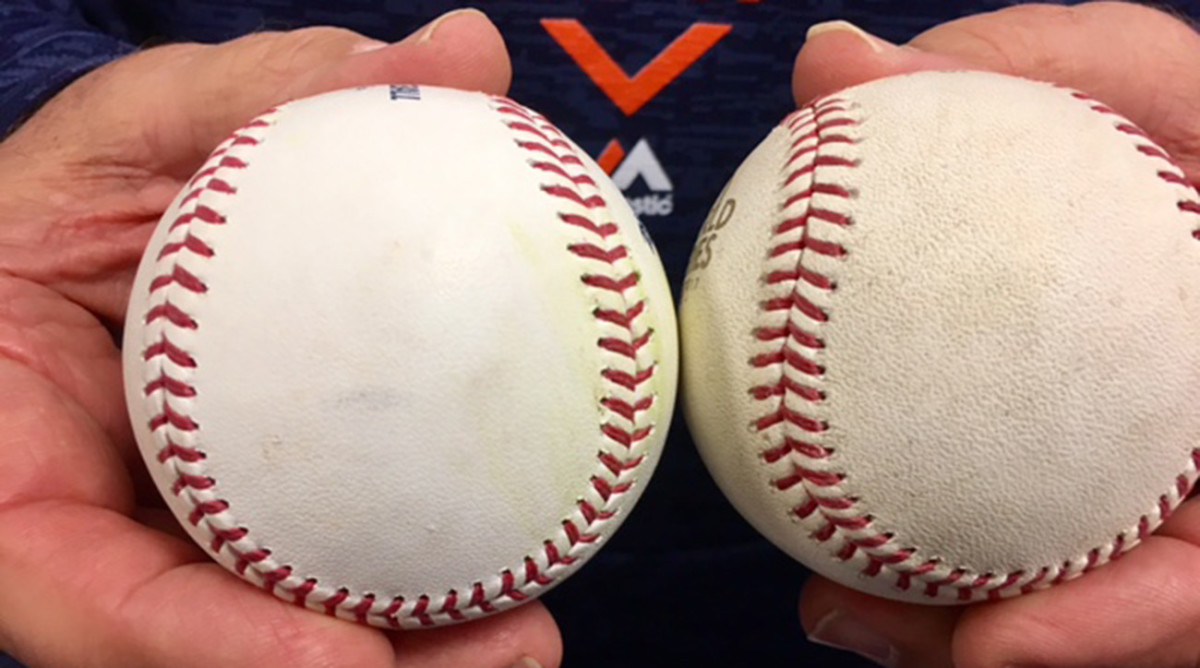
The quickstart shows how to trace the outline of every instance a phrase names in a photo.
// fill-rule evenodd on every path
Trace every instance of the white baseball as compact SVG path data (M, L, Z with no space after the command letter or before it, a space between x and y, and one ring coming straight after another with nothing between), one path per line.
M569 576L608 539L631 510L657 463L674 403L677 349L673 307L659 260L620 193L597 165L541 116L505 98L429 87L385 86L342 91L290 103L264 114L223 142L166 212L142 260L130 303L124 350L128 402L140 447L168 504L196 541L222 565L287 600L340 617L386 627L421 627L472 619L532 599Z
M698 445L717 482L741 513L776 545L826 577L873 594L908 601L954 603L1010 596L1073 578L1126 552L1162 521L1194 485L1200 437L1200 205L1179 168L1142 132L1099 102L1069 90L1001 75L959 72L916 74L864 84L818 101L786 118L742 165L715 206L695 249L681 308L684 409Z

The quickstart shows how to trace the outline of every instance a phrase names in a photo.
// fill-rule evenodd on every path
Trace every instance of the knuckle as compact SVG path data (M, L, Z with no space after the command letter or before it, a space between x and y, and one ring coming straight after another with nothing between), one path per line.
M1183 23L1163 11L1130 2L1107 0L1066 6L1056 4L1034 3L1015 5L991 12L969 16L934 27L913 40L913 46L960 57L970 63L1018 75L1035 73L1041 76L1057 77L1068 74L1080 61L1064 44L1078 44L1081 36L1107 34L1114 25L1154 31L1169 31L1171 25L1186 27Z
M1009 22L995 20L994 14L973 16L937 26L914 38L910 44L920 50L956 57L971 65L1008 73L1017 73L1025 67L1025 61L1033 51L1029 44L1033 36L1026 31Z
M238 60L263 73L288 78L313 67L344 56L349 52L352 46L363 38L351 30L331 27L311 27L282 32L262 32L242 37L229 43L232 52L236 53Z
M343 55L349 50L351 46L363 39L361 35L351 30L339 27L319 26L298 29L282 34L281 43L283 48L306 52L316 52L325 56Z

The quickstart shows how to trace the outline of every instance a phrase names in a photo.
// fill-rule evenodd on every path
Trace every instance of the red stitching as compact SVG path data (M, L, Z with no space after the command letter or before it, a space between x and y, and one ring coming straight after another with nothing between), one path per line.
M147 361L159 356L165 356L174 364L181 367L190 368L194 368L196 363L193 357L185 351L175 345L163 334L158 342L147 347L143 354L143 359ZM147 395L151 393L146 392Z
M809 359L800 353L789 348L774 352L761 354L754 356L749 363L756 368L764 368L784 364L797 372L812 376L820 376L824 374L825 370L823 366Z
M571 550L583 549L602 540L598 525L615 517L617 500L633 488L632 477L647 458L635 448L654 433L656 426L642 424L657 398L641 388L656 375L657 365L644 357L654 331L645 325L646 300L630 292L640 287L640 275L631 268L629 249L619 243L619 226L608 218L607 203L574 146L542 117L504 98L492 98L493 108L514 134L516 146L530 153L530 167L556 181L543 184L543 193L578 209L559 212L560 222L586 232L590 240L569 245L565 250L592 269L579 279L587 287L624 302L619 308L595 308L593 316L606 334L596 339L598 348L627 366L602 369L601 378L610 389L598 402L608 416L599 425L599 435L612 446L597 452L597 473L588 481L602 506L581 498L576 505L583 522L563 520L562 534ZM260 143L249 131L270 126L270 120L260 117L232 135L194 176L167 231L175 235L157 254L162 266L148 288L158 297L145 316L146 323L161 328L142 353L147 364L155 364L156 375L144 385L144 393L160 402L159 411L148 421L152 430L166 437L157 459L164 463L197 464L207 457L201 450L176 442L175 434L193 434L200 426L173 402L194 399L198 391L181 374L197 368L196 359L168 336L168 329L196 330L200 326L183 305L185 295L205 295L208 289L201 275L181 262L214 257L215 250L201 233L204 226L228 224L220 203L238 191L230 177L249 166L247 150ZM291 566L277 564L269 549L254 545L248 528L227 525L228 502L211 497L218 485L212 478L175 466L175 490L193 502L188 521L205 526L212 536L211 550L233 555L235 572L256 575L262 587L305 607L317 607L332 616L350 616L359 621L375 620L400 629L410 620L425 627L436 624L439 617L462 622L474 611L483 614L497 611L496 600L524 601L527 588L547 586L555 582L554 567L575 565L579 559L549 540L543 542L544 567L530 555L524 558L517 574L511 568L499 572L500 590L490 594L482 582L472 583L469 597L451 589L436 608L429 594L410 599L411 609L405 612L406 599L397 596L385 604L370 592L356 597L342 587L320 601L311 600L321 584L313 577L298 582Z
M226 168L239 169L245 168L247 165L241 158L226 155L227 151L224 149L214 153L210 159L210 163L214 161L211 158L221 157L216 163L202 169L196 173L188 183L189 187L193 186L195 183L212 176L220 169Z
M399 628L400 624L398 618L398 614L404 603L404 597L395 597L386 609L380 613L387 623L394 628ZM477 584L473 591L478 590L482 595L483 591L482 585ZM316 581L312 580L315 587ZM473 597L472 604L476 600Z
M276 569L262 575L263 583L263 588L274 594L275 585L287 579L292 573L292 567L283 567L285 568Z
M605 249L593 244L575 244L568 247L568 251L586 259L592 259L601 261L610 264L614 264L619 260L624 259L628 256L627 249L623 246L619 246L613 249Z
M599 339L598 343L599 347L625 357L636 360L639 352L650 340L652 332L647 330L645 333L631 341L615 338L608 337Z
M594 275L586 275L580 280L587 285L605 290L622 294L626 291L638 285L639 281L638 274L629 274L619 279L614 279L608 276Z
M585 197L574 187L559 185L547 185L542 188L543 191L552 196L566 199L589 209L606 207L607 205L603 197L597 194Z
M1152 144L1149 135L1143 130L1129 121L1123 119L1112 109L1084 93L1072 91L1072 97L1085 103L1094 111L1104 114L1118 116L1113 127L1118 131L1132 136L1145 142L1136 145L1136 150L1146 156L1167 162L1171 169L1157 171L1158 177L1163 181L1186 188L1189 193L1176 204L1180 211L1191 214L1200 214L1200 203L1193 185L1187 178L1183 171L1169 154L1156 145ZM1192 231L1192 237L1200 241L1200 225Z
M169 403L164 402L164 406L163 411L149 420L149 426L151 431L156 431L162 428L169 426L179 431L186 432L196 431L198 428L198 424L187 416L178 412L171 407Z
M596 309L593 314L597 319L617 325L627 330L632 331L634 321L644 312L645 306L645 300L638 302L633 306L622 312L614 310Z
M148 395L161 390L167 393L180 398L188 398L196 396L196 391L194 387L177 379L168 376L164 373L160 373L159 377L144 385L144 394Z
M570 180L578 185L595 185L595 181L589 175L583 174L572 175L567 173L563 168L556 164L545 162L538 162L531 165L534 169L547 171L566 179Z
M792 195L784 202L783 207L787 208L798 202L811 199L814 195L821 194L831 195L847 199L852 196L851 192L841 185L828 183L814 183L808 188ZM802 176L800 169L788 178L787 184L793 181L798 176ZM855 166L856 162L848 161L843 166ZM827 215L838 216L828 211Z
M803 385L784 375L779 381L773 384L753 387L750 392L755 399L764 400L774 397L784 396L790 393L810 402L821 403L826 397L824 391L811 387Z
M644 369L640 369L636 374L632 374L616 369L606 369L602 371L602 376L607 380L627 390L634 392L638 391L638 387L642 384L650 380L654 375L656 370L656 366L652 365Z
M842 226L848 226L851 222L845 214L829 210L810 206L802 215L784 220L775 230L775 234L784 234L795 229L806 226L810 220L816 219Z
M216 483L212 478L205 476L199 476L184 474L180 474L174 484L173 488L174 494L179 494L183 489L188 488L198 490L203 490L211 488Z
M216 552L221 550L226 543L232 542L236 542L248 535L248 530L241 528L237 528L229 530L217 530L211 543L212 549Z
M217 501L195 503L192 511L189 516L189 522L196 526L206 515L216 515L225 512L229 507L227 503L218 499Z
M200 461L207 456L202 452L193 448L184 447L172 442L168 441L168 445L159 451L157 458L160 463L164 463L173 458L178 458L185 462L192 463Z
M145 317L146 324L151 324L159 320L167 320L177 327L185 329L197 329L198 325L194 319L179 307L169 302L165 302L150 309Z
M822 100L793 114L783 125L793 135L785 164L784 188L809 178L812 184L785 198L782 208L804 206L800 214L787 216L774 230L775 241L766 255L774 264L796 253L794 267L769 270L763 278L775 295L760 302L762 314L788 313L786 324L760 327L753 332L757 340L776 344L774 351L756 354L748 363L758 369L780 368L780 379L750 388L749 393L755 401L770 402L772 407L753 424L760 433L783 426L782 436L759 454L766 465L780 466L787 459L792 466L770 482L776 490L797 490L803 496L790 512L800 520L819 516L823 524L810 536L822 543L837 537L842 541L834 556L846 562L861 552L868 562L862 572L867 576L894 575L896 587L908 591L916 581L926 597L940 597L945 589L960 601L1001 598L1019 592L1028 592L1078 575L1122 555L1149 534L1153 521L1150 513L1141 517L1136 528L1074 560L1042 568L1037 572L973 573L963 568L948 569L939 559L920 559L914 547L896 547L892 533L870 533L874 517L854 513L858 499L845 496L839 489L847 474L817 466L834 453L818 439L830 425L785 402L789 398L802 400L798 405L817 406L827 398L818 384L826 369L810 356L825 347L818 330L829 321L829 312L797 289L803 284L826 294L836 290L836 282L803 264L810 253L838 259L847 255L845 247L809 236L814 220L846 228L854 223L845 213L811 204L817 195L835 200L853 198L853 188L828 180L844 170L857 168L859 161L821 153L832 145L852 144L856 141L845 132L829 132L833 128L855 128L849 104L836 98ZM1113 129L1135 139L1138 153L1168 163L1170 168L1157 171L1159 179L1189 191L1178 203L1179 211L1200 215L1200 200L1182 171L1163 150L1151 144L1143 131L1118 116ZM1158 498L1153 514L1164 521L1193 488L1195 468L1200 467L1199 447L1192 454L1190 470L1178 476L1172 490ZM1080 93L1072 94L1100 114L1117 115L1113 110ZM815 385L806 385L787 375L788 370L812 378ZM1191 234L1200 240L1200 228Z
M215 256L212 247L194 232L195 225L225 225L228 219L215 208L222 197L236 194L238 189L224 177L224 170L243 170L248 164L242 157L229 154L233 148L258 146L259 139L245 133L252 129L267 127L270 122L260 117L234 133L210 158L208 162L189 182L189 190L179 203L180 213L167 229L169 233L184 228L184 238L180 241L164 243L157 260L177 259L151 280L149 292L169 291L160 302L148 309L144 319L147 325L166 325L189 330L199 329L198 323L180 303L171 299L178 291L199 295L209 290L201 278L181 264L178 258L191 257L205 259ZM166 443L156 458L165 464L176 461L191 465L207 458L203 451L177 443L172 432L186 436L197 431L200 426L172 401L196 398L197 389L183 378L174 376L171 365L186 372L197 367L196 359L169 339L164 326L156 342L148 344L143 353L143 360L157 367L158 375L144 386L145 396L158 396L162 407L148 422L150 430L164 434ZM212 520L229 512L229 504L222 499L203 500L191 494L213 491L217 482L210 477L177 468L173 488L176 494L188 493L193 506L187 520L196 525L204 524L212 536L210 547L215 553L228 549L235 558L234 571L244 575L248 566L262 563L271 556L270 550L258 548L242 551L232 546L248 537L249 531L243 527L225 528ZM293 574L290 565L264 570L258 574L264 589L273 590ZM292 593L296 602L305 602L318 582L310 579L295 588ZM349 594L343 590L323 603L330 612ZM368 594L353 611L359 617L372 604L373 596Z
M759 431L764 431L779 424L789 424L809 433L821 433L828 430L828 424L823 421L816 419L789 408L782 404L777 410L761 417L755 423L755 428Z
M763 311L788 311L797 310L817 322L827 322L828 314L806 297L794 292L786 297L772 299L765 302L762 306Z
M170 226L169 231L173 231L177 228L185 225L189 225L196 220L209 224L218 225L222 225L226 223L225 218L209 207L202 205L198 205L193 211L180 215Z
M604 239L618 232L620 228L614 223L606 223L599 225L587 217L575 214L564 213L560 213L559 216L562 221L568 224L581 227Z
M576 156L568 154L564 155L559 154L549 145L533 141L517 141L517 145L523 149L543 153L549 158L557 161L563 164L569 164L577 166L583 166L582 161Z
M1158 174L1159 178L1170 183L1173 183L1177 185L1190 186L1190 182L1181 174L1177 174L1173 172L1165 171L1159 171Z
M153 292L165 287L175 284L188 291L196 293L202 293L207 292L207 286L198 278L193 274L180 266L176 265L170 274L160 275L154 278L150 285L150 291Z
M653 404L653 397L643 397L633 405L622 399L615 397L607 397L601 400L601 405L620 415L630 422L635 421L637 412L649 410Z
M809 175L819 167L831 166L852 167L858 166L858 161L847 159L839 156L819 155L812 160L806 163L803 167L792 172L784 183L785 186L789 185L800 177ZM828 187L833 184L819 184ZM845 196L849 196L848 190Z
M789 452L795 452L811 459L822 459L830 456L834 451L834 449L809 441L796 439L789 437L785 437L783 444L774 450L769 450L763 453L764 458L773 458L777 459L781 458Z
M212 249L200 239L188 234L182 242L168 243L164 245L157 258L159 261L169 255L185 250L202 257L210 258L214 255Z

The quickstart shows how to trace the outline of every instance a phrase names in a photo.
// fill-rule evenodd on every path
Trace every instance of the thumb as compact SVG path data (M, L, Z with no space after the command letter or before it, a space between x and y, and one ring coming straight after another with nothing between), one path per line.
M204 131L202 149L204 153L240 125L267 108L289 100L353 86L395 83L420 83L499 93L507 91L512 73L504 42L498 30L482 12L470 8L446 13L399 42L390 45L366 39L351 31L334 28L314 28L286 33L252 35L217 47L219 52L194 61L193 80L199 83L191 90L193 117ZM210 101L224 101L214 106Z
M1190 26L1162 11L1124 2L1092 2L1069 7L1040 4L1019 5L994 12L967 17L931 28L903 46L893 45L844 22L820 24L810 30L808 40L796 58L792 87L798 103L876 78L924 70L983 69L1046 81L1088 92L1140 126L1177 158L1192 181L1200 180L1200 123L1195 120L1194 110L1200 106L1200 36Z
M380 43L348 30L326 27L259 33L217 45L177 44L152 48L102 66L63 89L0 144L0 181L5 184L0 244L5 250L0 269L54 287L108 319L117 319L123 308L133 270L152 226L191 175L220 141L264 110L290 100L346 87L388 83L433 84L502 94L510 84L511 66L498 29L478 10L460 10L446 14L396 44Z
M507 91L512 71L501 34L486 16L477 10L465 9L447 13L398 42L389 45L341 28L317 27L284 32L257 33L217 45L181 44L154 48L100 69L63 92L54 102L62 111L89 109L88 137L114 146L105 153L109 163L132 166L153 174L185 179L223 138L265 109L295 99L346 87L392 83L420 83L499 93ZM93 161L97 150L92 141L74 149Z

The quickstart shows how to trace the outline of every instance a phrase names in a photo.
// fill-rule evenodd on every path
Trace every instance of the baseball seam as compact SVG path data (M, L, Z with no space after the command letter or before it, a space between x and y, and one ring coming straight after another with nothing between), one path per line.
M528 165L548 177L541 190L559 201L558 219L579 237L565 249L587 267L579 278L598 305L591 311L600 333L596 345L607 364L599 376L605 395L599 400L601 445L597 453L598 468L589 481L591 498L577 499L578 518L562 521L572 551L582 545L596 545L604 536L595 532L599 524L616 517L623 496L634 488L637 470L647 461L646 445L657 430L651 411L659 397L645 387L656 375L658 364L654 356L656 332L646 323L647 299L628 247L620 242L620 227L608 218L609 205L574 145L553 125L541 115L505 97L493 97L494 109L509 119L505 122L514 135L518 146L529 153Z
M203 279L205 262L217 253L204 230L227 224L222 209L237 192L236 173L247 168L253 150L263 139L261 131L271 126L279 110L271 109L234 133L218 147L189 184L159 255L149 290L143 358L148 381L142 390L151 413L148 426L159 444L158 461L174 479L172 491L191 506L188 522L206 532L209 551L230 561L236 573L280 597L329 615L398 628L462 621L513 606L554 583L559 574L595 550L604 539L603 525L617 515L647 456L646 446L657 429L651 410L659 400L649 383L656 375L654 331L646 322L647 300L617 224L606 218L609 206L574 147L545 118L505 98L491 97L488 104L511 132L518 147L531 155L528 164L546 178L541 190L559 204L559 219L579 237L565 249L587 267L579 278L598 305L593 312L599 335L596 344L606 364L600 375L605 392L600 400L597 467L571 516L563 520L560 531L543 541L542 549L523 558L520 567L501 570L491 586L475 581L465 597L454 589L439 597L426 594L388 599L321 584L317 578L301 576L254 539L249 528L237 523L230 503L220 497L217 481L205 473L201 427L191 416L191 405L199 394L191 379L199 364L188 342L202 326L188 303L209 291Z
M856 195L843 175L857 166L859 161L822 152L833 143L856 145L858 124L846 99L824 98L794 113L782 123L792 140L783 171L781 222L773 230L762 281L769 295L760 305L762 326L753 332L756 339L774 346L750 359L752 368L778 371L778 380L751 387L751 398L770 406L752 425L772 441L760 456L771 472L770 484L778 492L799 496L788 512L797 521L820 521L811 538L831 545L831 553L842 561L865 557L864 576L893 575L897 588L907 591L919 582L926 597L966 601L1001 598L1042 588L1077 576L1124 554L1164 521L1193 488L1200 465L1200 449L1195 449L1171 489L1159 496L1153 508L1110 542L1075 558L1033 571L1019 570L1006 573L978 572L920 556L915 546L904 546L893 534L877 530L874 517L859 510L859 500L843 491L843 483L850 474L831 464L834 449L821 441L829 427L821 357L826 345L820 334L828 321L837 283L818 266L831 260L845 261L849 254L845 246L826 240L822 230L852 228L854 222L847 208L839 208ZM1139 128L1118 117L1115 130L1135 138L1137 152L1166 162L1171 168L1158 170L1158 178L1182 189L1177 209L1186 214L1200 214L1200 203L1182 171ZM1081 93L1071 93L1095 111L1111 115L1116 113ZM1193 238L1200 239L1200 230L1192 231Z
M1114 117L1114 129L1135 138L1135 148L1140 154L1165 162L1167 167L1157 171L1157 177L1165 182L1178 186L1182 189L1177 207L1181 212L1195 215L1200 214L1200 202L1197 198L1195 189L1182 170L1164 150L1154 144L1147 134L1140 128L1120 116L1115 110L1084 93L1071 90L1072 97L1086 104L1095 112ZM1200 226L1191 233L1194 239L1200 240Z

